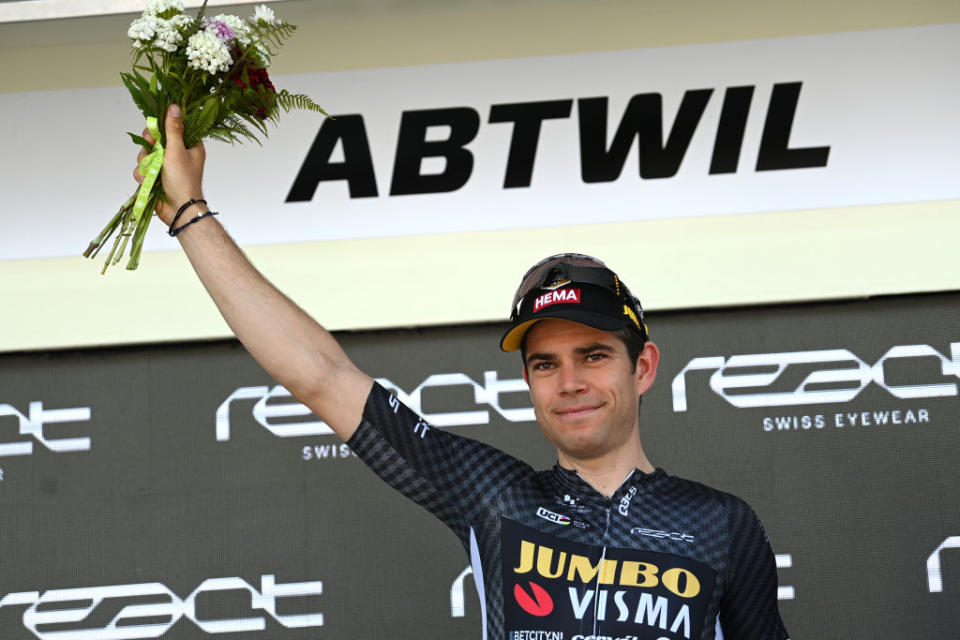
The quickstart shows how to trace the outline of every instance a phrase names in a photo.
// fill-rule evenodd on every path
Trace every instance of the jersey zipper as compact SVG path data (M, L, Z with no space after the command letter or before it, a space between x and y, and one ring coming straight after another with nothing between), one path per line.
M611 517L612 503L606 507L606 516L605 527L602 540L603 546L599 567L595 584L594 599L593 624L593 635L596 636L599 631L599 627L598 611L600 595L600 579L604 572L604 564L606 556L607 542L610 527Z

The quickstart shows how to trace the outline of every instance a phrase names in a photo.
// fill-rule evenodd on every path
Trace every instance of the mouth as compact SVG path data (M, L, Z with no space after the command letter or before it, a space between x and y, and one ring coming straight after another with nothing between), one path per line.
M600 409L603 406L602 403L597 405L581 405L554 410L555 415L564 420L578 420L589 416Z

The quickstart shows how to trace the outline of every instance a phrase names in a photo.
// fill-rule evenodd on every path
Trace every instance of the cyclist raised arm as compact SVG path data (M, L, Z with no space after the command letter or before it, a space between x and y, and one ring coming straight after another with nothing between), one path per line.
M329 332L261 275L216 219L211 216L199 217L210 210L203 201L188 205L176 222L177 237L201 281L235 335L266 371L334 430L344 440L349 439L359 423L373 380L357 368ZM158 210L159 218L170 227L179 208L190 201L203 199L202 182L205 153L202 143L188 149L183 144L183 126L178 106L170 105L165 118L166 149L162 173L165 194L172 204L164 203ZM133 175L139 182L143 179L136 168Z

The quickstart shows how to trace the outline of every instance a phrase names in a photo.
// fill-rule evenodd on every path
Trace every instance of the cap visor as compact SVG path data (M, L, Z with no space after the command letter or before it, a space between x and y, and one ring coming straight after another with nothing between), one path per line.
M508 352L519 350L527 332L534 323L547 319L563 319L572 321L605 331L616 331L631 325L630 317L625 316L621 319L612 317L608 315L583 310L579 310L559 308L555 310L544 310L535 318L524 321L512 327L503 335L500 345L502 350Z

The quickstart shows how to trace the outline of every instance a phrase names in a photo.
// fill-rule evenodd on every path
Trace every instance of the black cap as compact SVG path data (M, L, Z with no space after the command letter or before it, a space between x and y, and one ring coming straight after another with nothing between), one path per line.
M511 311L511 327L502 337L500 346L503 351L513 351L520 348L527 330L539 320L550 318L566 319L606 331L616 331L633 325L646 337L647 333L640 304L614 272L597 259L581 254L559 254L545 259L530 269L524 277L516 293Z

